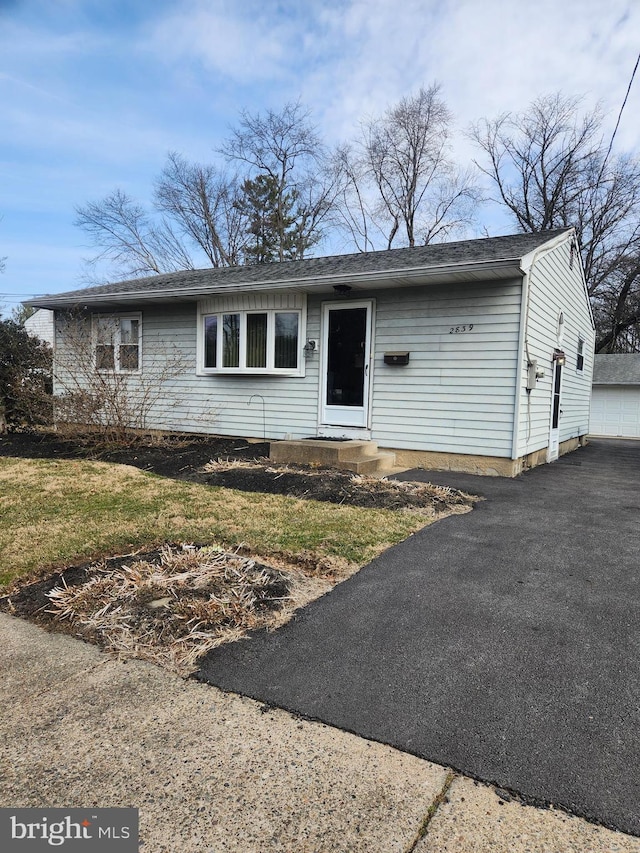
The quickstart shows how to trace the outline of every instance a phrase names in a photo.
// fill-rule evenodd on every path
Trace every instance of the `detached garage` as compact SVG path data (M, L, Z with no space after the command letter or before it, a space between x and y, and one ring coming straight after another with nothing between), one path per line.
M640 438L640 354L595 355L590 425L590 434L594 436L602 436L626 438Z

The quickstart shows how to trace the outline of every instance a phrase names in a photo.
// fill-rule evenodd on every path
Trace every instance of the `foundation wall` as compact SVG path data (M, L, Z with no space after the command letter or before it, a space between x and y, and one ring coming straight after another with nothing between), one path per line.
M437 471L448 471L489 476L514 477L527 470L547 462L547 448L543 448L516 460L498 457L423 451L399 450L392 448L384 448L396 453L396 466L406 468L420 468ZM560 443L559 452L561 456L586 444L586 435L582 435Z
M421 468L425 470L457 472L485 476L515 477L525 471L547 462L547 447L515 460L499 457L398 449L390 447L379 448L386 453L395 453L395 469ZM306 442L272 442L270 458L276 462L294 462L300 464L308 464L309 460L303 453L310 445ZM326 458L314 461L331 466L340 467L340 453L336 453L341 444L326 442L327 448ZM561 442L558 455L562 456L587 444L587 435L583 435ZM291 459L289 454L286 459L279 459L279 447L283 449L285 445L300 445L300 458ZM172 431L152 430L144 430L144 434L161 439L163 436L180 434ZM252 443L261 443L263 438L243 436L242 440ZM351 446L357 444L374 444L371 442L351 442L342 446L351 452ZM195 433L182 433L187 437ZM323 442L315 442L316 447Z
M396 466L403 468L422 468L426 470L449 471L489 476L515 477L521 471L520 460L514 460L498 457L425 451L399 450L392 448L384 448L396 453Z

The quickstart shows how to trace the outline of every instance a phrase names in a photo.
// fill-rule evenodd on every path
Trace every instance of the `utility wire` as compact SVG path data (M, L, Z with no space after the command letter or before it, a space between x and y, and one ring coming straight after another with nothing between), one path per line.
M629 82L626 93L617 118L616 124L614 128L606 154L602 164L598 178L598 184L602 176L606 164L612 150L614 140L618 130L623 112L627 102L634 79L640 63L640 53L639 53L632 73Z

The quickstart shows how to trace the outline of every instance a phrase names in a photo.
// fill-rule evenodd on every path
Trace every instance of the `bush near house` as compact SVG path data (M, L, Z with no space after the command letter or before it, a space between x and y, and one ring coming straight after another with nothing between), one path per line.
M49 345L29 335L24 328L12 320L1 320L0 325L0 432L26 425L50 424L52 420L52 351Z

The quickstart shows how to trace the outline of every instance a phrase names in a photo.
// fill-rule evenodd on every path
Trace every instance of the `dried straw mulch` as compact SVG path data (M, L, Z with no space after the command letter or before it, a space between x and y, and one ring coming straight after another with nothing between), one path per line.
M98 563L86 582L74 586L60 585L48 592L50 604L48 611L54 619L68 621L76 634L122 656L141 658L162 664L183 675L193 671L200 656L223 643L240 639L249 631L264 627L272 629L287 621L294 609L323 593L330 585L325 580L309 578L292 570L280 570L240 555L228 553L216 548L168 547L162 549L159 561L136 560L113 569Z
M200 479L211 484L257 492L261 491L294 497L363 507L416 512L432 520L454 513L468 512L477 498L464 493L456 489L427 482L403 481L347 472L342 470L292 465L271 464L266 460L217 459L211 461L201 469Z

